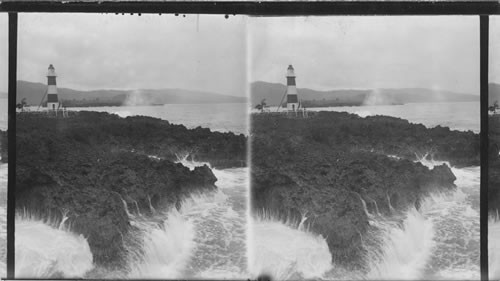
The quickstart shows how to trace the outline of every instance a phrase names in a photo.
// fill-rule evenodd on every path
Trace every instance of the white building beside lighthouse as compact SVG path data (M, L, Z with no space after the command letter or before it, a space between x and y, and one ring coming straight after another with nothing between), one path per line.
M290 111L298 111L299 107L298 93L297 90L296 86L294 69L292 65L289 65L287 71L287 76L286 74L287 80L287 110Z
M56 81L56 77L55 69L52 64L49 65L47 76L48 80L47 97L47 106L48 110L57 110L59 107L59 103L57 90Z

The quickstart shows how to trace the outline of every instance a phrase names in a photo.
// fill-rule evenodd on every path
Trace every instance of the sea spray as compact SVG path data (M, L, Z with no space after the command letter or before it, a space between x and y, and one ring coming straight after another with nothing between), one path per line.
M233 278L240 279L247 276L246 270L247 264L245 255L246 245L246 220L245 216L246 188L248 181L248 173L246 168L220 170L212 169L218 180L216 184L218 189L212 192L194 193L183 200L178 209L174 208L165 212L156 211L152 218L147 218L140 214L132 215L132 225L140 229L140 249L135 248L136 244L132 243L129 249L129 261L130 273L128 277L139 277L160 278L167 276L174 278ZM196 167L207 164L189 160L187 155L182 155L178 161L192 170Z
M7 236L7 207L6 209L7 201L7 191L8 169L8 164L0 164L0 276L6 276L6 263L7 253L6 249L7 243L6 244Z
M277 280L323 278L326 273L332 269L331 254L325 239L320 235L299 229L281 222L279 220L257 219L252 221L253 251L252 249L253 256L250 257L250 272L251 276L256 277L262 274L266 274Z
M456 178L455 183L457 187L453 190L430 193L423 202L420 211L424 217L434 220L436 234L434 238L436 245L426 270L425 278L436 279L480 279L479 259L480 253L479 248L479 201L480 167L468 167L462 168L450 167ZM420 161L429 168L443 164L450 166L448 162L425 159Z
M498 215L495 217L490 217L488 224L488 247L489 263L488 261L489 267L489 280L496 280L500 279L500 219Z
M434 234L434 227L432 221L423 217L413 206L409 211L406 212L406 216L401 224L393 221L380 218L373 220L371 224L377 229L368 235L381 235L382 238L379 245L379 249L369 249L367 256L368 268L367 278L370 279L402 280L422 278L424 269L430 257L433 248L435 244L433 240Z
M183 276L183 271L191 257L194 246L194 227L191 221L185 220L179 212L174 208L168 212L167 218L162 224L158 224L152 221L147 221L140 218L133 219L133 225L141 230L143 236L142 243L142 248L139 254L132 249L130 249L129 265L130 269L129 278L161 278L167 276L170 278L179 278Z
M36 220L29 216L18 215L16 218L16 237L15 241L16 253L15 258L16 266L16 270L15 274L16 278L49 278L53 277L74 278L80 278L93 268L93 257L88 242L83 236L72 233L61 224L60 228L53 227L40 220Z
M174 278L188 277L193 278L238 277L240 278L244 276L242 267L247 263L243 260L244 254L235 250L244 250L244 241L245 231L243 219L226 203L228 196L219 190L211 193L193 194L184 200L179 210L173 208L164 214L166 218L163 224L154 223L155 219L145 220L141 215L134 218L132 224L140 229L142 234L142 248L139 253L133 253L129 262L131 268L129 277L134 278L144 277L153 278L160 278L167 276Z

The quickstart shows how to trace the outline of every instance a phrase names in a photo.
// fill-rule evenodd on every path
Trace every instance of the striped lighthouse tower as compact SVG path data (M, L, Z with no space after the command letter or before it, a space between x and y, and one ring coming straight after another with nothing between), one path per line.
M59 108L59 104L57 91L56 80L56 76L55 69L52 64L49 65L47 76L48 80L47 99L47 108L50 110L56 110Z
M296 87L295 77L294 69L292 65L289 65L287 71L287 110L290 111L297 111L299 107L298 94Z

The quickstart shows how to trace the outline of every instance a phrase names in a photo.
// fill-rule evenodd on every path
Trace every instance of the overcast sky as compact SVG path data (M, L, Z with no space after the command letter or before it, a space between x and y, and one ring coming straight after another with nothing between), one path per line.
M176 16L172 15L150 15L80 14L20 14L19 19L19 79L46 83L45 75L49 64L53 64L58 75L58 86L87 90L96 89L178 88L211 91L230 95L245 96L246 72L245 64L246 54L245 16L232 16L227 19L222 15L199 15L199 26L197 15Z
M479 16L434 17L409 16L371 17L319 17L297 18L251 18L249 26L249 42L251 66L250 77L252 81L262 80L285 83L285 74L288 64L293 64L296 71L298 87L304 87L316 89L365 88L382 88L421 87L479 94Z
M0 92L7 92L8 68L8 13L0 13Z
M279 17L275 18L232 16L226 19L221 15L201 15L197 26L198 16L149 15L135 16L87 14L19 14L19 79L45 83L48 64L54 64L58 76L58 86L86 90L97 89L174 88L203 90L238 96L245 95L246 81L264 81L284 83L287 64L293 64L296 70L298 86L316 89L421 87L479 94L479 17L458 16L424 17L419 16L365 17ZM493 32L500 28L499 17L491 17L491 80L500 82L500 32ZM1 13L0 18L0 91L7 90L7 14Z
M500 16L490 16L490 32L489 65L489 81L500 84Z

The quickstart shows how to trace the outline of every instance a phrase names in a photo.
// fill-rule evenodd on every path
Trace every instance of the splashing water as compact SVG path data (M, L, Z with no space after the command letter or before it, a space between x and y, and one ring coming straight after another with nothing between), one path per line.
M457 188L448 192L438 192L430 194L422 201L419 211L413 208L408 211L402 226L394 226L392 231L386 231L388 234L383 247L384 256L381 263L371 267L377 269L371 278L390 279L414 279L418 278L435 279L479 279L479 167L471 167L459 169L452 167L452 171L455 175ZM424 165L432 169L435 165L448 164L448 162L427 160L423 157L420 161ZM406 269L399 272L400 268Z
M291 225L269 218L252 221L252 254L249 258L250 266L250 273L253 279L261 274L266 274L278 280L323 278L325 274L332 269L331 256L326 240L322 236L307 231L301 227L297 228Z
M168 215L167 219L163 223L158 225L153 222L142 220L139 218L132 219L132 224L142 230L144 233L142 246L144 253L143 255L132 255L129 259L129 263L131 270L129 274L129 278L151 278L168 276L172 278L179 278L183 273L181 270L185 267L192 255L194 244L194 227L192 223L184 219L180 213L174 208Z
M377 251L369 252L368 256L369 266L368 264L369 271L367 275L369 279L381 279L392 280L397 279L401 280L422 278L422 272L428 261L435 245L434 239L434 227L432 221L426 218L413 207L407 213L405 218L401 226L391 221L385 220L381 218L373 221L372 225L375 225L382 237L382 252L380 256L377 256Z
M15 262L16 266L15 278L49 278L54 277L75 278L82 277L93 268L93 257L88 242L83 236L72 233L64 227L53 227L43 221L32 218L32 216L23 214L16 216Z
M6 259L7 255L6 251L7 245L6 246L7 239L6 235L7 229L7 219L6 215L7 215L6 209L7 201L7 190L8 168L8 164L0 164L0 277L6 276Z
M212 170L218 179L217 184L218 190L214 192L194 194L184 200L179 210L173 209L167 212L157 214L154 219L145 218L140 215L131 217L133 224L141 230L142 236L142 249L131 249L130 267L131 271L128 277L137 278L163 278L167 276L174 278L247 278L246 269L247 265L246 256L246 185L248 181L248 168L237 168L239 169ZM178 161L191 169L204 164L187 160L187 157L183 157ZM159 223L154 221L164 221Z
M489 280L496 280L500 279L500 219L497 217L490 217L488 225L488 239L489 271Z

